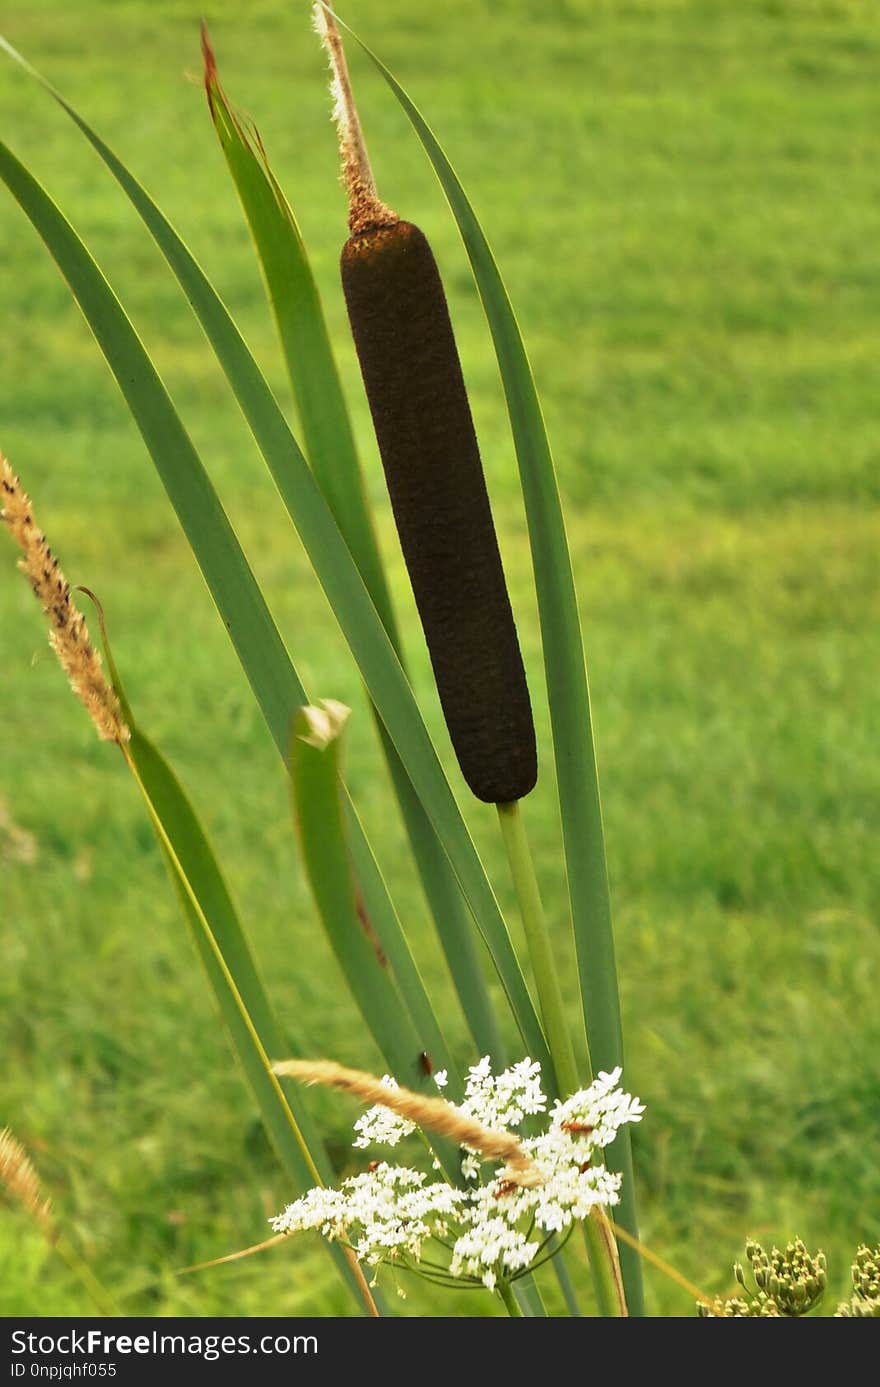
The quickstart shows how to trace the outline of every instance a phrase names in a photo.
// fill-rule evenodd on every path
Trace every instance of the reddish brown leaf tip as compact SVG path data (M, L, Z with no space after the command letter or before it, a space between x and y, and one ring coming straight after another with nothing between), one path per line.
M204 63L204 83L210 109L213 117L214 111L214 95L220 91L218 71L214 51L211 43L206 21L202 19L201 26L201 46Z

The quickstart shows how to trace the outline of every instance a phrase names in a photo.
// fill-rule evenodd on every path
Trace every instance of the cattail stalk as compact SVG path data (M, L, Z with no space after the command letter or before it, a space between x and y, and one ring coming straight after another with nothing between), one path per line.
M565 1013L558 970L520 806L516 803L498 806L499 824L507 853L537 988L541 1015L553 1061L559 1092L564 1095L575 1092L581 1085L569 1026Z
M521 810L519 804L498 805L499 822L508 857L538 991L541 1013L560 1091L564 1094L576 1091L580 1083L571 1036L565 1013L558 971ZM594 1277L594 1284L602 1314L616 1317L628 1315L618 1252L611 1225L601 1208L597 1208L583 1226ZM588 1048L587 1053L588 1076L592 1077Z
M342 280L350 322L399 534L451 739L465 780L478 799L497 803L558 1082L563 1093L578 1088L573 1048L566 1023L552 947L516 802L530 792L537 780L536 743L530 701L471 415L439 270L422 231L392 214L378 201L335 20L318 0L315 23L330 57L344 179L349 195L351 235L341 256ZM616 1250L610 1231L590 1218L585 1228L601 1314L626 1314Z
M465 780L477 798L489 803L512 802L531 792L537 777L537 752L529 695L468 399L440 275L428 242L417 227L402 220L378 199L335 21L321 5L316 6L316 25L330 57L344 182L348 193L350 237L342 251L341 272L348 313L401 544L432 663L447 726Z
M123 744L129 740L130 732L123 719L119 701L103 670L101 657L91 641L85 619L73 602L70 588L42 532L36 524L31 501L5 457L0 452L0 488L3 504L0 518L24 554L18 565L27 577L50 622L50 642L70 682L71 687L86 709L101 739Z

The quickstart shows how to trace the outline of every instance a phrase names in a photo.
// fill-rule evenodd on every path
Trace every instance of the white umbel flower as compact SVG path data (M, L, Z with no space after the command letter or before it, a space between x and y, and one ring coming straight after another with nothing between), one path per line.
M347 1178L338 1189L312 1189L270 1221L276 1232L318 1231L323 1237L349 1245L363 1263L377 1270L385 1262L427 1272L433 1281L468 1282L493 1290L525 1273L540 1254L543 1262L551 1235L564 1234L598 1208L617 1204L622 1177L595 1160L624 1124L641 1121L644 1105L619 1087L620 1068L600 1074L590 1086L553 1105L543 1132L520 1141L541 1177L527 1184L517 1183L504 1169L482 1184L480 1153L466 1151L462 1163L465 1187L451 1186L433 1160L432 1173L375 1161L367 1172ZM541 1088L540 1064L528 1057L495 1076L487 1057L469 1069L459 1110L495 1131L516 1129L527 1118L547 1113L548 1101ZM355 1124L355 1147L394 1146L415 1127L381 1105L369 1109ZM394 1079L386 1075L381 1082L389 1089L398 1088ZM435 1076L439 1086L445 1086L446 1073Z
M415 1131L415 1124L397 1115L388 1108L377 1105L369 1109L354 1123L354 1130L357 1135L353 1143L353 1147L365 1149L372 1145L396 1146L404 1137ZM397 1089L398 1085L395 1079L388 1075L383 1075L381 1083L390 1089Z

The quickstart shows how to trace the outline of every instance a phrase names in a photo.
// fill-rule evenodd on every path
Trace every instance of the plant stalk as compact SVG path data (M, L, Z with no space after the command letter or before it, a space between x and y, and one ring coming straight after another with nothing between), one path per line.
M557 1088L561 1098L575 1092L580 1086L573 1044L565 1016L562 994L543 907L519 802L496 805L518 902L538 994L539 1007L553 1063Z
M563 1097L576 1092L581 1086L570 1031L566 1021L560 984L531 853L519 802L496 805L516 893L538 994L539 1007L553 1062L558 1090ZM627 1315L616 1245L605 1215L585 1220L584 1229L600 1315L611 1317Z
M512 1286L508 1281L503 1280L498 1283L497 1288L500 1296L510 1317L523 1317L523 1312L514 1294Z

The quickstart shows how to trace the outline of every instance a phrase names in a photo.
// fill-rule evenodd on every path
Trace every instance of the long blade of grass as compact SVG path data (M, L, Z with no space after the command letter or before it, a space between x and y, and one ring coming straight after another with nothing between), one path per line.
M450 162L424 117L394 75L356 34L339 20L379 70L409 119L432 164L460 230L489 323L503 383L524 496L539 609L572 917L585 1019L593 1063L606 1071L623 1064L623 1042L601 806L586 665L569 549L555 469L531 367L509 296L481 225ZM637 1237L630 1141L624 1131L609 1156L618 1158L625 1177L620 1222ZM628 1247L621 1254L631 1314L644 1313L640 1263Z
M389 974L387 958L360 907L349 853L340 776L342 732L349 710L327 700L320 707L303 709L296 717L292 742L290 785L292 807L306 872L323 927L354 998L379 1046L392 1074L406 1087L431 1090L431 1079L423 1062L420 1041ZM456 1180L460 1165L454 1145L437 1139L432 1144L449 1177Z
M293 1106L272 1069L271 1058L205 910L196 886L177 851L179 846L200 877L205 877L209 898L222 907L216 917L233 945L235 961L244 965L244 982L257 993L261 1011L265 1006L255 969L245 961L246 947L239 927L230 933L229 897L205 836L173 773L153 746L133 727L131 743L121 748L143 798L185 910L197 949L205 964L222 1015L276 1152L301 1189L322 1182L320 1173ZM334 1258L352 1290L360 1296L368 1314L379 1314L362 1272L352 1255L337 1247ZM146 766L148 781L141 775L141 762ZM262 1017L272 1026L267 1010ZM154 802L153 791L158 792L159 803Z
M291 801L306 873L324 928L350 989L396 1079L406 1086L423 1085L426 1076L420 1062L420 1039L403 1009L388 970L388 960L361 902L352 872L340 785L340 738L349 710L329 700L318 706L300 710L295 720L291 745L290 770Z
M69 284L121 388L176 511L286 767L290 729L296 710L309 701L218 497L162 383L136 333L103 275L59 209L5 145L0 144L0 174L45 242ZM357 816L350 805L353 852L369 913L427 1046L434 1046L449 1063L422 981Z
M456 1079L459 1072L430 999L380 868L347 791L343 785L343 793L347 814L347 831L356 882L362 894L367 918L387 959L392 977L411 1018L420 1042L420 1051L425 1052L436 1067L447 1069L452 1079Z
M343 538L267 384L222 301L177 233L131 174L66 102L61 102L128 194L178 279L217 356L274 479L359 668L371 698L430 817L490 953L525 1044L550 1082L554 1066L501 911L405 676ZM142 407L138 384L131 390L128 377L117 372L119 316L131 337L123 330L121 341L130 360L132 338L146 360L155 397L156 382L165 403L169 399L121 307L76 234L42 189L4 145L0 173L38 230L70 283L83 283L84 295L75 294L103 349L106 325L103 310L112 304L114 322L108 360L137 419ZM185 432L187 461L195 453ZM95 292L102 311L93 315Z
M232 108L220 84L214 55L204 25L202 33L206 87L213 123L252 234L303 429L306 456L353 557L397 655L405 667L399 633L370 514L345 398L342 390L318 292L298 222L273 172L256 128L250 130ZM380 720L381 740L419 874L462 1008L480 1054L490 1054L498 1065L502 1062L502 1047L483 973L477 940L459 888L432 825Z
M276 1058L299 1046L278 1025L219 863L193 806L170 765L137 724L109 643L101 601L88 589L82 589L95 603L108 669L131 735L124 752L157 830L157 839L186 919L195 949L204 967L230 1041L258 1107L270 1143L298 1193L316 1183L332 1181L333 1170L325 1148L302 1097L302 1089L294 1083L281 1085L283 1102L262 1057ZM340 1248L333 1248L333 1260L359 1302L363 1301L361 1280Z
M281 1035L218 863L191 804L167 761L135 725L128 748L148 797L207 921L268 1055L273 1059L286 1054L292 1039ZM284 1165L300 1189L332 1177L332 1168L308 1112L291 1091L288 1096L302 1140L295 1145L290 1142L290 1127L266 1081L266 1075L215 958L201 930L190 898L170 858L166 857L190 925L197 951L207 971L214 994L251 1088L256 1094L269 1135ZM310 1162L303 1154L306 1150L312 1154Z
M270 168L256 130L252 136L230 105L220 85L215 60L203 24L202 41L205 63L205 85L215 130L251 230L303 430L305 452L320 487L344 535L392 643L399 649L399 634L369 508L346 403L344 399L318 293L298 223Z

